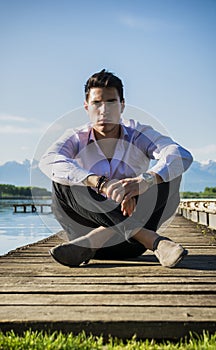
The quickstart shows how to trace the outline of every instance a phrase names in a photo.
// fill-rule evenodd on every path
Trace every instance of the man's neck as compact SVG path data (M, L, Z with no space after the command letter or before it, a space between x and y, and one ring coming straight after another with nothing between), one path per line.
M93 129L94 131L95 138L97 142L98 145L102 151L109 162L111 162L112 159L115 152L115 149L121 134L121 127L120 124L118 128L116 128L116 133L100 133L97 131Z
M96 140L111 139L119 139L121 134L121 127L119 124L118 127L113 128L110 132L100 132L96 130L93 128L94 135Z

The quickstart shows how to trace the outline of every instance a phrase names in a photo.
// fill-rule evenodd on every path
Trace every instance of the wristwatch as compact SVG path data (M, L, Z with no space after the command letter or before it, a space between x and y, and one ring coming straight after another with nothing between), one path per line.
M148 185L150 187L155 184L155 176L149 173L143 173L141 176L145 181Z

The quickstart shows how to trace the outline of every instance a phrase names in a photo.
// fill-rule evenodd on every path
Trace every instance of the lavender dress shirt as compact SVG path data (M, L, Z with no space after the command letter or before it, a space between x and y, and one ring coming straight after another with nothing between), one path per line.
M65 185L83 185L83 181L89 174L104 175L111 179L119 179L138 176L147 171L150 170L160 175L164 182L168 182L179 176L188 169L193 160L190 152L175 142L169 137L161 134L150 126L141 124L133 119L127 120L121 119L120 123L121 127L121 135L118 141L111 161L106 158L95 139L91 123L85 125L74 129L68 129L47 151L40 161L39 167L49 178L58 183ZM150 160L155 160L154 164L149 169Z

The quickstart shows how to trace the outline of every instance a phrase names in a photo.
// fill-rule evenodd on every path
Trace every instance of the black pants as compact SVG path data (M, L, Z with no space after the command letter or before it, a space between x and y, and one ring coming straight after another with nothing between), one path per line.
M179 188L182 177L178 177L170 182L153 186L143 194L138 196L136 210L131 217L126 217L122 215L120 205L109 199L109 200L97 193L89 187L81 186L66 186L53 182L52 201L52 207L54 215L68 235L68 239L72 240L83 235L100 226L108 227L112 227L115 233L106 244L105 246L97 250L95 257L97 259L114 259L131 258L140 255L146 250L144 246L132 238L132 233L134 229L143 227L155 231L167 220L175 213L179 203Z

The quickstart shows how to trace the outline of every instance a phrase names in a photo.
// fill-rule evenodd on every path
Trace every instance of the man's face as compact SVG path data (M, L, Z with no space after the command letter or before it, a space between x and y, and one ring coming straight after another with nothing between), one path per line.
M121 114L124 108L124 101L120 103L120 99L116 88L91 88L89 95L88 101L85 101L84 105L86 110L88 113L90 120L93 124L94 130L101 134L111 134L108 136L112 137L112 132L116 127L118 128L119 123Z

